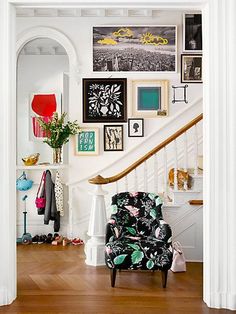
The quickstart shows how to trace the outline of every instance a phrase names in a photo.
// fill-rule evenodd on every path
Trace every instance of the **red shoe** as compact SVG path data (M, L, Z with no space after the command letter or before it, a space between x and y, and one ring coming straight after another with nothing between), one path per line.
M80 245L84 244L83 240L80 239L80 238L76 238L72 240L72 244L75 245Z

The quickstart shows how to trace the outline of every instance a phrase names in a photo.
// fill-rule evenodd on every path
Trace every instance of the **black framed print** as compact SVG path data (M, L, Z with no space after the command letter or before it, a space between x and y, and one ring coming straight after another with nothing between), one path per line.
M135 119L131 118L129 119L128 120L128 137L143 137L144 135L144 120L143 118L139 118Z
M186 52L192 52L190 53L197 52L202 52L202 14L200 13L184 13L183 16L183 51Z
M122 151L124 150L123 146L123 125L104 125L104 151Z
M121 122L127 122L127 78L83 78L83 122L90 123L104 122L108 123Z
M181 57L181 82L184 83L202 83L202 55L192 54L182 54Z

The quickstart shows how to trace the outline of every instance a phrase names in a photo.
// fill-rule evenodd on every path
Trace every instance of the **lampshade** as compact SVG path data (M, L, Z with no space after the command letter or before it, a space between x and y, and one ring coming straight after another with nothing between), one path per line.
M51 117L56 110L57 108L57 106L55 94L36 94L38 95L34 95L31 105L33 111L40 116L47 117Z

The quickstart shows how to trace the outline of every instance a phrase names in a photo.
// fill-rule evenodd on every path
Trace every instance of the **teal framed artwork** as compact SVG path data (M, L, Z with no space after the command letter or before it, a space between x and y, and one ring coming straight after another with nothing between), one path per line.
M150 118L164 116L168 116L169 88L169 80L136 80L132 82L133 102L132 115L133 117Z
M98 155L99 153L99 129L97 128L82 128L80 133L75 136L75 154L83 156L84 155Z

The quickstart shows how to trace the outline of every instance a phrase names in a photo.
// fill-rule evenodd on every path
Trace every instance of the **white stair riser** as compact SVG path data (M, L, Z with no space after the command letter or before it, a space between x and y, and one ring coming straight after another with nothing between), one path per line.
M169 194L172 201L174 205L182 205L186 203L190 200L194 199L199 200L197 199L202 199L203 196L201 191L190 191L192 190L184 191L173 191L171 190Z

